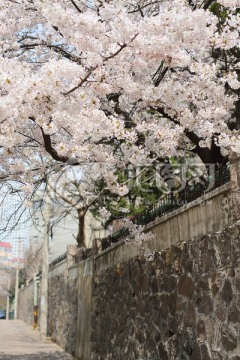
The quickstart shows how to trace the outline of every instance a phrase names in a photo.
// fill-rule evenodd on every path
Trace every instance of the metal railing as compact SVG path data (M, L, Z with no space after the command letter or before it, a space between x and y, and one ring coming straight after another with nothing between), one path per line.
M61 255L54 260L49 264L49 269L51 269L56 265L67 258L67 253L65 253Z
M160 217L167 214L196 199L230 181L230 170L229 165L219 170L214 172L214 174L205 181L207 182L201 182L195 183L191 185L187 184L182 190L169 193L165 195L161 198L154 204L142 212L129 218L137 225L146 225L150 223ZM129 230L123 227L118 231L110 235L106 238L102 239L102 250L106 249L112 244L117 242L121 239L129 235Z

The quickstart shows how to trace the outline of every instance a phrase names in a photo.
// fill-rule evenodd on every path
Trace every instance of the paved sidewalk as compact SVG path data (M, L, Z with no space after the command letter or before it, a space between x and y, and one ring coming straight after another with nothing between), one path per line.
M0 359L3 360L72 360L73 358L69 355L65 353L62 349L55 344L49 341L44 342L40 341L39 336L39 332L33 329L20 320L0 320Z

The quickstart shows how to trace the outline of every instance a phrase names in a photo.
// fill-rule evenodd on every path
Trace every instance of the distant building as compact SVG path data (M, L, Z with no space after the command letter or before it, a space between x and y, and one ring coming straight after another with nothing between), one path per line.
M7 242L0 242L0 267L14 268L18 267L16 266L23 267L25 263L25 262L24 258L20 256L18 259L18 257L14 257L12 244L11 244Z
M12 265L10 265L14 268L19 267L19 268L23 268L25 266L26 262L25 258L19 257L21 258L13 258L12 261Z
M0 207L0 241L12 244L12 253L15 258L19 257L23 258L25 251L29 245L29 230L30 226L28 210L24 211L24 205L22 205L22 200L19 195L14 194L14 195L7 194L6 197L4 191L0 195L1 204ZM21 254L18 254L18 244L20 240L21 245L19 250Z
M12 266L13 255L12 252L12 245L10 243L6 242L0 242L0 264L3 266L8 267Z

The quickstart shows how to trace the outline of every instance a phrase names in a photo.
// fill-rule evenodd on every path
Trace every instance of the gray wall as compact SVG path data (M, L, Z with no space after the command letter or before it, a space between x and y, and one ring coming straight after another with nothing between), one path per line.
M187 204L147 226L145 230L150 230L157 237L149 242L149 248L157 251L178 243L182 241L186 241L198 238L206 234L221 230L223 229L232 223L232 196L230 188L230 184L226 184L206 194L192 202Z
M190 203L185 205L178 209L156 220L145 227L147 233L149 231L156 236L155 238L145 242L145 248L148 248L152 251L160 251L180 242L198 238L204 235L216 231L220 231L232 223L232 195L229 183L210 192ZM134 246L125 246L124 239L99 254L95 259L97 272L109 267L113 266L128 260L142 253L141 248Z
M34 284L33 280L30 284L23 289L19 291L18 310L18 318L24 321L29 325L33 325L33 321L34 301Z
M91 321L92 313L92 290L93 270L92 257L79 264L78 271L78 314L77 327L76 350L76 356L80 359L90 359L91 353L91 339L92 325Z

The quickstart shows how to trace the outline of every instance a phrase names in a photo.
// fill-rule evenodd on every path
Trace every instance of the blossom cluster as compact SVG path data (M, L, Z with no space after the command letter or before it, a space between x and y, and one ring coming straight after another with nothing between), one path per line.
M11 178L32 185L54 169L54 160L74 158L78 164L95 164L93 176L103 178L111 191L123 196L129 192L126 185L118 184L114 174L114 169L124 168L129 164L140 166L150 166L157 158L177 156L189 142L185 132L192 132L200 139L199 146L210 147L213 134L217 145L229 150L240 151L240 135L229 127L237 98L235 92L226 91L226 82L233 91L239 89L240 85L234 62L230 62L227 71L222 70L223 64L212 56L213 51L222 50L226 52L239 47L239 13L235 11L239 4L239 0L222 0L218 2L226 9L228 16L220 29L218 19L210 10L198 7L193 11L187 2L176 0L159 2L158 11L146 12L130 11L125 2L101 2L101 6L83 6L77 9L67 0L57 0L8 2L0 0L0 96L0 137L2 173ZM132 0L131 6L138 3ZM31 187L26 186L27 193Z

